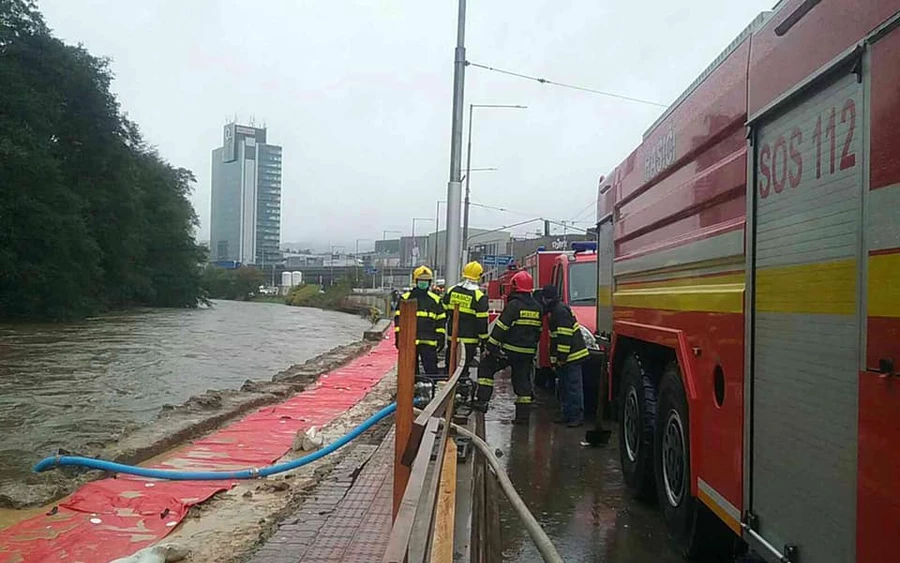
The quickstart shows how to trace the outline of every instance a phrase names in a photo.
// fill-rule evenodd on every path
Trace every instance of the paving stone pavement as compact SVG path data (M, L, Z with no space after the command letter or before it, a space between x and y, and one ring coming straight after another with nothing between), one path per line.
M254 554L251 563L325 563L378 561L385 551L391 527L394 433L393 428L379 446L359 445L321 482L298 510L282 522L274 535Z

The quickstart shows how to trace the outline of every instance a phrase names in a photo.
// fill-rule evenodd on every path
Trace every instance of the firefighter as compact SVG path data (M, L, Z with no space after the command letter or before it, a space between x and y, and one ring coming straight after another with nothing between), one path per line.
M438 376L437 353L443 349L445 344L445 324L446 316L439 297L430 290L433 277L432 271L425 265L417 267L413 274L414 288L400 296L400 302L407 300L414 299L417 304L416 344L417 358L421 361L425 374L429 376ZM400 310L399 305L395 315L395 346L399 347L400 319Z
M483 273L483 267L475 260L465 265L462 272L463 281L446 291L442 299L443 304L447 317L447 330L449 335L452 330L452 320L454 307L459 304L458 342L465 346L465 363L464 367L466 374L474 364L474 360L479 347L483 348L488 338L488 302L487 295L480 289L479 282Z
M582 365L589 356L580 327L570 307L559 299L557 288L553 285L547 285L542 289L541 296L545 311L548 316L550 335L550 362L556 369L558 383L560 391L561 416L554 422L565 424L570 427L578 427L584 424L584 410Z
M530 274L523 270L515 274L510 280L510 295L507 303L496 322L486 345L485 353L478 368L478 382L475 407L485 411L492 395L494 383L494 374L508 366L511 367L511 377L514 391L516 395L514 424L527 424L532 400L532 387L531 378L534 358L542 327L542 309L533 296L533 280Z

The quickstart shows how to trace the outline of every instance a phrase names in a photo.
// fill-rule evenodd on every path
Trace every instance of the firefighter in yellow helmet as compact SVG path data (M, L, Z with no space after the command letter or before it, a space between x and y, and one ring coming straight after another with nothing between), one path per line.
M413 276L414 288L400 296L400 302L408 300L415 300L417 304L416 314L417 318L416 337L417 358L421 361L425 374L431 376L438 376L437 353L444 348L446 332L445 326L446 314L438 296L431 291L431 284L433 280L432 270L425 266L420 266L414 270ZM398 346L400 329L400 310L399 306L395 314L395 345Z
M479 282L483 273L483 267L475 260L465 265L462 272L463 280L445 292L442 300L447 316L447 324L448 334L452 329L452 319L454 307L459 304L458 342L465 346L465 366L466 374L472 365L479 345L482 349L488 338L488 299L486 293L481 290Z

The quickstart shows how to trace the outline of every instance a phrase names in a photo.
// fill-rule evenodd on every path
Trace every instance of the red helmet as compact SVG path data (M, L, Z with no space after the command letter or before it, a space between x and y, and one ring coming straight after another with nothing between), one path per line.
M527 271L523 270L515 274L511 279L511 292L532 292L534 288L533 278Z

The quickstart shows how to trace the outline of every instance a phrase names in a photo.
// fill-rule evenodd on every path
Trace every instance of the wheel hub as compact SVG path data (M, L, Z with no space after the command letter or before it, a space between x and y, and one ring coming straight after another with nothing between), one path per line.
M623 422L626 451L629 461L636 462L638 453L640 441L640 431L641 425L639 415L639 407L637 393L632 386L627 393L624 409L624 418Z
M684 433L682 422L678 411L672 410L668 415L663 436L662 451L662 464L663 480L668 501L672 507L678 507L684 496L686 481L686 457Z

